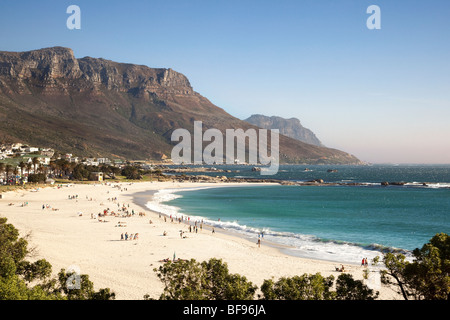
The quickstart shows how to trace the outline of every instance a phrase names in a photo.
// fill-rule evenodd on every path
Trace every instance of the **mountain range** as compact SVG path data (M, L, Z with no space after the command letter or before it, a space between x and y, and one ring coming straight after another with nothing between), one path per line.
M50 147L60 152L72 153L81 156L97 157L104 156L131 159L161 159L169 157L175 143L171 141L171 133L178 128L185 128L192 132L194 121L202 121L204 130L214 128L221 130L241 128L245 130L256 126L231 115L194 90L186 76L169 68L156 68L89 57L76 58L71 48L54 47L22 52L0 51L0 143L21 142L35 146ZM360 164L359 160L354 156L343 151L303 142L280 134L280 163L307 163Z

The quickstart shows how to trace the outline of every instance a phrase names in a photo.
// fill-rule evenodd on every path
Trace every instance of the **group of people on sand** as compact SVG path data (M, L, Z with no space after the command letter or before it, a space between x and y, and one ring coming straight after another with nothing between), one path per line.
M184 221L188 224L188 229L190 233L195 232L193 233L198 233L199 227L201 231L203 228L203 220L198 220L194 221L193 225L191 224L190 217L185 217L183 216L179 217L175 217L171 215L169 217L171 223L174 223L175 219L180 223ZM185 238L187 237L183 236L184 231L180 231L180 236L181 238ZM167 223L167 217L165 214L163 218L165 223L166 221ZM162 217L161 213L160 212L159 216L160 220ZM212 232L214 233L214 228ZM151 221L150 219L150 223L152 223Z
M124 241L131 240L138 240L139 236L139 234L137 233L128 235L128 234L126 231L124 235L124 233L121 234L121 240L126 240Z
M361 264L361 266L363 266L367 267L368 266L368 262L367 258L363 258Z
M344 272L345 270L344 265L341 264L341 265L340 269L339 267L335 267L335 270L339 272Z
M43 204L42 206L42 210L47 209L52 209L52 211L56 211L60 210L56 208L52 208L49 204Z

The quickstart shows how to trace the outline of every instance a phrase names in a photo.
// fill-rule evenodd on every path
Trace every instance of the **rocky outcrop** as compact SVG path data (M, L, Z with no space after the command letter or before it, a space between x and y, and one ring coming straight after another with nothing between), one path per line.
M80 91L87 91L99 88L103 85L109 90L140 93L145 92L159 94L193 94L193 90L187 78L183 75L171 69L156 69L138 65L119 63L99 58L99 59L88 57L76 59L71 48L55 47L26 52L0 52L0 78L8 79L10 83L2 82L1 88L13 91L24 92L19 89L27 88L31 85L38 85L39 82L42 87L59 88L63 91L71 86L76 85Z
M281 117L275 116L268 117L263 115L257 114L243 120L264 129L279 129L280 134L282 134L294 139L310 144L318 146L323 146L321 142L311 130L306 128L302 126L300 120L296 118L285 119Z

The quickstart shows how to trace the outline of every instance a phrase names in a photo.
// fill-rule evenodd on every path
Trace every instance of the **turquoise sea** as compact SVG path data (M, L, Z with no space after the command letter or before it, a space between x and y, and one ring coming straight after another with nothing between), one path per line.
M428 242L434 234L441 232L450 233L450 165L434 166L405 165L343 166L306 166L290 165L280 167L279 173L272 178L296 181L307 181L315 179L322 179L326 182L347 183L358 183L358 185L316 186L290 186L274 185L204 188L161 191L155 195L153 201L148 204L149 208L170 215L178 216L182 215L191 217L191 221L202 220L206 223L238 233L255 241L260 233L265 241L289 246L285 251L290 254L305 257L351 263L358 263L364 257L372 258L385 248L398 249L410 257L410 251ZM258 172L253 172L249 166L231 166L227 176L260 177ZM400 185L381 186L382 181L403 183ZM226 175L221 173L209 173L215 175Z

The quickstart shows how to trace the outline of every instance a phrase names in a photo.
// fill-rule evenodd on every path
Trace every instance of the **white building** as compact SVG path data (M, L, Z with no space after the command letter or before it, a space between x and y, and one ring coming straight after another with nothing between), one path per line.
M29 153L38 152L39 150L39 148L35 147L28 147L23 150L27 153Z

